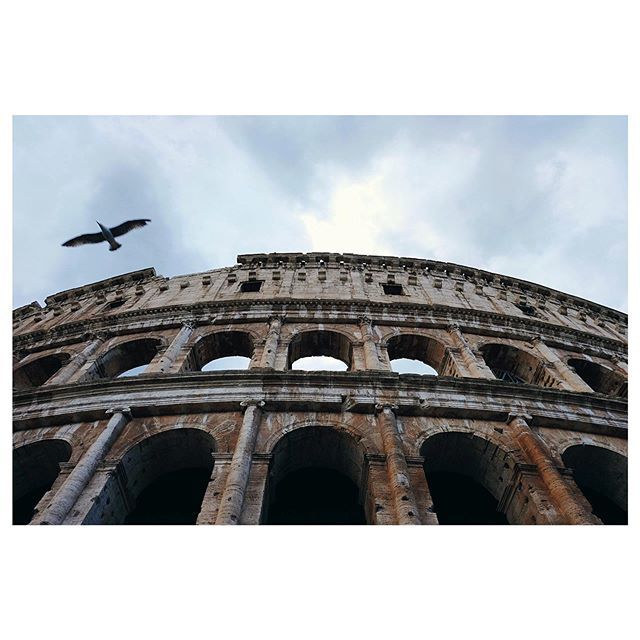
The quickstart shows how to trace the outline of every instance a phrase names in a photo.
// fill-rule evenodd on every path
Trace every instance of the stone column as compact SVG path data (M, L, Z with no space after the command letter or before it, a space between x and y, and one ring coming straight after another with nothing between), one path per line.
M211 525L215 524L219 509L231 462L231 453L226 453L214 452L212 455L214 464L208 484L202 501L201 508L196 521L196 525Z
M46 385L60 385L71 381L90 358L94 356L104 343L107 337L104 333L92 335L93 339L82 351L77 354L65 365L44 384Z
M363 340L365 368L371 370L380 370L380 365L377 348L374 338L372 323L371 319L363 316L359 318L359 325Z
M407 464L410 482L419 511L421 524L426 525L439 525L431 494L426 478L424 470L424 458L418 455L417 457L407 458Z
M363 488L361 492L367 497L363 501L368 524L383 525L395 525L397 521L394 498L390 489L389 475L387 469L386 456L379 454L365 454L366 476L363 480Z
M270 463L272 456L269 454L254 454L252 458L252 462L245 492L245 499L240 520L240 524L245 525L259 525L266 497L266 488Z
M196 322L188 321L183 324L178 333L159 359L154 363L151 364L146 368L145 373L167 373L174 364L182 349L188 341L196 327Z
M112 414L110 419L103 431L85 453L69 475L46 509L40 524L62 524L82 492L122 431L131 418L129 407L119 408L109 409L106 414Z
M552 349L546 345L540 336L536 336L532 341L533 346L544 362L551 364L557 373L564 388L568 390L582 392L593 392L590 386L576 373L566 364L564 363Z
M401 438L398 430L395 412L398 406L390 404L376 404L376 410L378 414L378 422L381 428L384 450L387 461L387 472L394 503L398 524L420 524L417 505L410 484L408 466L403 450Z
M270 319L270 324L264 347L260 364L261 367L273 369L275 366L277 349L279 343L280 333L282 325L282 318L278 316L272 316Z
M378 344L378 350L380 357L381 365L381 369L384 370L391 371L392 369L391 364L388 353L387 346L383 344Z
M538 435L531 429L528 423L532 418L526 414L510 413L507 421L509 433L513 439L521 448L530 462L535 465L554 505L568 524L596 524L594 516L587 512L568 487L553 461L545 445Z
M55 480L50 488L43 496L34 509L34 515L28 525L36 525L40 524L44 513L46 512L46 509L55 496L58 490L61 488L74 467L73 463L65 462L61 462L59 465L60 470Z
M484 361L479 361L476 357L469 345L462 334L457 324L452 324L448 326L448 331L451 335L456 348L458 349L464 364L471 376L474 377L489 379L495 379L495 377L490 369Z
M240 404L246 408L233 455L220 506L216 520L216 524L239 524L254 449L262 411L261 410L265 403L261 400L247 400Z

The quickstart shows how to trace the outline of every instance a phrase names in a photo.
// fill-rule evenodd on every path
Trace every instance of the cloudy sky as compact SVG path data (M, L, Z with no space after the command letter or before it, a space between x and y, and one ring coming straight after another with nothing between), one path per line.
M14 118L14 308L53 293L152 265L160 275L169 276L232 265L238 253L284 251L343 251L437 259L473 266L532 281L627 311L627 121L622 117L18 117ZM110 253L106 244L64 249L60 244L74 235L97 231L96 219L110 226L136 217L152 218L152 225L124 236L120 250Z

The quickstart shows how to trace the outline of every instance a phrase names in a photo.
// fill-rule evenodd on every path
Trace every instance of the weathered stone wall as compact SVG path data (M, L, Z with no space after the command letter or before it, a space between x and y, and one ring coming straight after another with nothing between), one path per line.
M167 279L148 269L48 297L45 309L36 303L14 311L14 449L49 439L65 440L73 450L50 490L40 499L32 523L121 523L152 474L160 471L163 446L173 457L173 465L213 464L198 524L260 523L282 443L295 432L320 428L339 434L335 452L322 460L353 477L369 524L438 524L423 466L434 436L445 433L456 445L449 464L458 464L464 451L477 481L489 489L510 523L599 523L561 457L568 446L602 447L626 459L627 410L626 395L626 315L541 286L461 266L421 260L333 254L259 254L239 257L235 267ZM291 360L311 353L316 348L348 363L345 373L290 371ZM400 375L391 371L390 351L422 360L437 370L440 376ZM200 372L204 358L247 353L251 363L247 371ZM594 391L573 365L586 361L597 374ZM144 361L148 368L139 377L117 378L118 372ZM616 496L621 495L621 466L617 464ZM315 440L296 439L312 452Z

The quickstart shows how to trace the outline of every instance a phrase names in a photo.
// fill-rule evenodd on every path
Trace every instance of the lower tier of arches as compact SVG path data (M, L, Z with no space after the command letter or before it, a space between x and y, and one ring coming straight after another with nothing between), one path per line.
M380 415L352 416L344 423L321 415L260 414L254 444L242 461L237 449L244 447L243 414L203 417L138 419L130 422L78 494L63 522L69 524L222 524L222 506L241 490L239 524L397 524L401 519L403 500L409 500L418 524L562 524L568 522L556 490L502 423L457 421L405 417L394 419L397 440L390 439L380 424ZM627 522L627 459L623 452L610 446L605 438L547 429L535 436L554 461L555 471L574 510L583 511L585 523L623 524ZM14 444L14 524L39 524L79 464L85 461L104 423L38 431L30 440L28 431L18 435ZM400 476L404 477L400 494L396 485Z

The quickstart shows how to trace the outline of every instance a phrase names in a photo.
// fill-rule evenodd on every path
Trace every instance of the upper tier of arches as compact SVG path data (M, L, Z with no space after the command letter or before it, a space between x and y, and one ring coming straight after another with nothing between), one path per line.
M146 376L167 373L186 375L203 370L260 369L280 371L291 370L399 371L446 377L476 378L588 393L597 393L619 398L626 397L627 380L626 363L609 352L591 356L545 344L543 340L533 341L484 336L461 330L455 325L431 328L376 324L367 319L352 323L307 323L286 322L284 317L273 317L266 322L230 323L223 328L189 325L180 328L151 330L137 334L92 340L58 350L50 349L42 355L30 354L14 365L14 390L20 391L44 385L90 381L142 374ZM404 370L397 363L417 365Z

